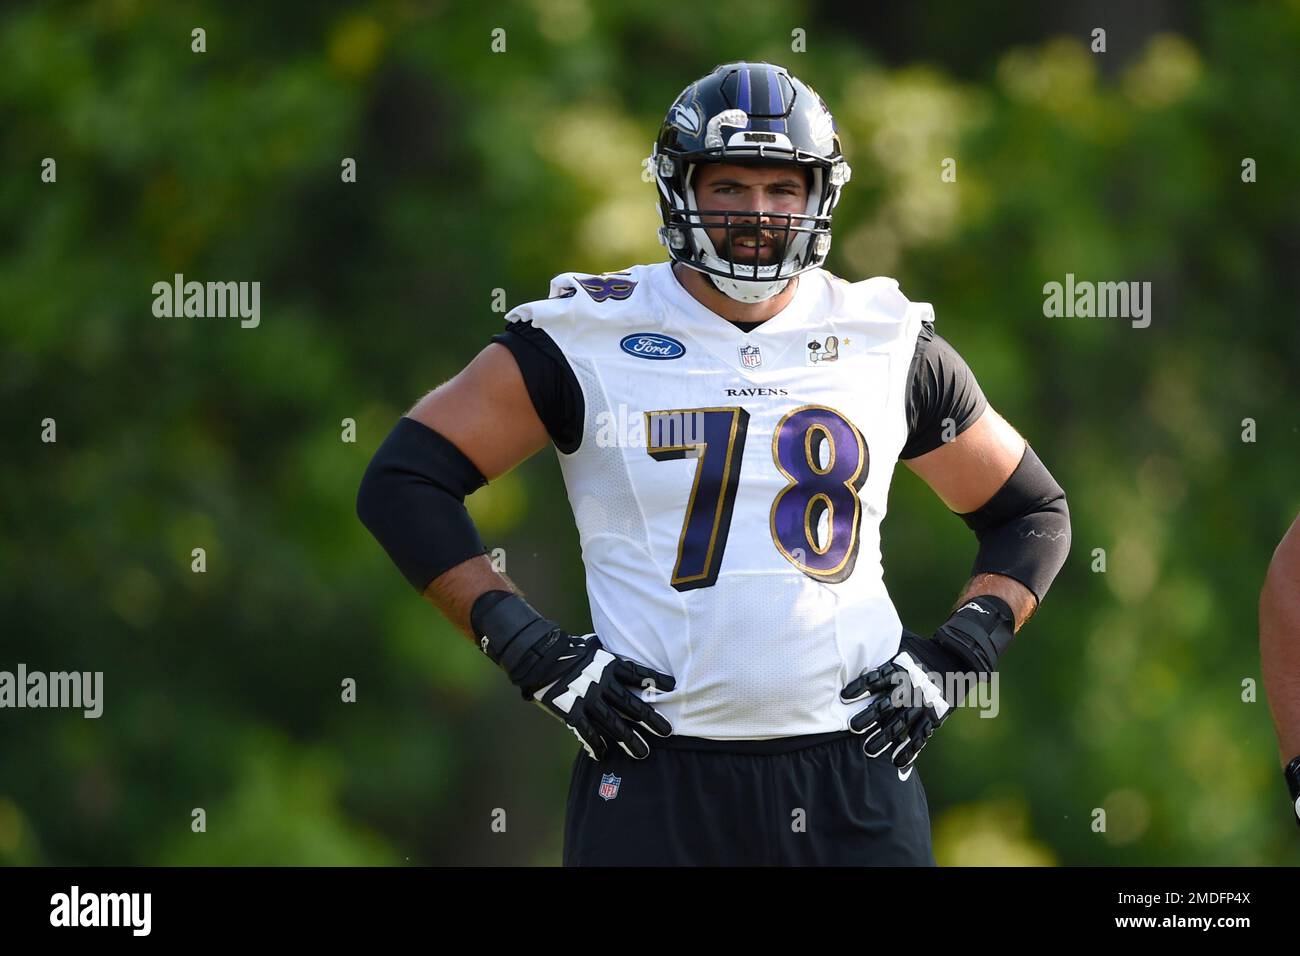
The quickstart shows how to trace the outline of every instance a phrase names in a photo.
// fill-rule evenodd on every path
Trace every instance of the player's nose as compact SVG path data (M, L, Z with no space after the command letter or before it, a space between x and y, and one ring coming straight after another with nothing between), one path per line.
M763 226L769 225L773 220L773 210L765 206L763 200L757 200L754 206L743 215L735 217L733 221L738 224L748 226L758 225Z
M749 200L744 214L736 218L740 222L770 221L770 214L775 211L771 197L767 196L764 189L752 189L750 193Z

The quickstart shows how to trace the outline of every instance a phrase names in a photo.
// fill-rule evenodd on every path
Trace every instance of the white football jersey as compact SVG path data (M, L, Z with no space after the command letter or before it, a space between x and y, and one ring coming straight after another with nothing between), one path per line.
M746 334L693 299L666 262L599 276L565 272L551 281L551 297L513 309L506 321L530 321L554 340L575 372L586 402L582 440L576 452L558 454L580 537L593 625L608 649L675 676L675 690L641 692L683 735L723 739L762 739L843 730L862 703L843 705L838 691L864 668L885 662L899 647L902 624L883 583L879 536L893 470L907 436L906 395L909 371L922 321L934 321L929 304L908 302L891 278L850 283L819 269L801 275L793 300L777 315Z

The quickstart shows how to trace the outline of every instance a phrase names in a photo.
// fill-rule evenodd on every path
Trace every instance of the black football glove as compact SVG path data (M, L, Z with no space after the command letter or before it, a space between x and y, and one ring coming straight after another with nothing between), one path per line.
M1300 755L1296 755L1288 764L1284 772L1292 801L1296 824L1300 827Z
M875 758L889 751L901 781L907 780L917 756L935 730L944 723L958 702L946 699L942 688L930 675L942 676L945 669L927 658L927 651L932 653L939 648L924 646L933 643L905 631L898 652L888 661L877 667L866 669L841 690L841 699L849 703L874 694L876 699L850 719L850 730L866 736L862 748L868 757Z
M606 650L596 635L573 636L537 612L518 595L502 591L489 591L477 599L471 614L471 623L482 650L509 675L525 700L531 700L569 727L594 761L602 760L614 742L636 760L649 756L649 747L637 726L664 738L673 732L669 722L636 694L644 687L673 691L676 679Z
M961 606L929 640L904 630L898 652L887 662L865 670L841 689L840 698L847 703L878 694L869 705L850 719L850 729L866 736L862 749L870 759L888 752L902 782L907 780L922 748L961 702L960 692L971 678L988 676L1014 634L1014 617L1008 604L998 597L980 596Z

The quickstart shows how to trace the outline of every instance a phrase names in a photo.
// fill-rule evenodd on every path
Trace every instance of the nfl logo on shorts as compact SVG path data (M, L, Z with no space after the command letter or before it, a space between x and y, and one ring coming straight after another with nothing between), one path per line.
M603 799L608 801L613 799L617 796L621 779L618 775L610 773L602 775L598 791L599 796Z

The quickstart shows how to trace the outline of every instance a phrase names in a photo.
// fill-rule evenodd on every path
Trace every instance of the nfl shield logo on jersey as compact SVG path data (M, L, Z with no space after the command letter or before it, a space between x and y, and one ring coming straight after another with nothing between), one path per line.
M751 345L749 346L742 346L738 349L743 368L755 368L760 367L762 362L761 353L759 347Z
M598 791L599 796L603 799L608 801L613 799L617 796L621 780L620 776L610 773L602 775Z

